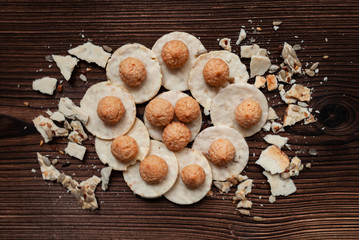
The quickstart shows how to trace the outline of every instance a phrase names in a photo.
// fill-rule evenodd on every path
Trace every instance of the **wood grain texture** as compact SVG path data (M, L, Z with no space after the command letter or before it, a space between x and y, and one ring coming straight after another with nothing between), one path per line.
M359 106L359 6L357 1L297 1L163 1L78 1L13 1L2 0L0 11L0 239L269 239L354 239L359 237L359 116L358 112ZM94 65L81 62L75 71L71 81L63 83L63 92L50 97L31 90L33 79L49 76L63 79L55 64L47 62L44 57L51 54L65 54L69 48L85 42L90 38L96 44L110 46L115 49L126 43L139 42L150 48L160 36L171 31L186 31L199 37L208 50L219 50L217 38L231 37L235 53L239 53L239 48L234 43L243 24L248 32L246 42L253 37L260 46L268 49L273 63L281 63L278 47L285 41L291 44L300 44L303 49L297 53L303 64L320 61L319 74L312 78L298 77L297 82L313 88L313 99L309 105L319 111L317 123L306 126L298 124L288 129L282 136L288 136L292 151L284 150L291 157L297 155L306 163L312 163L312 169L306 169L294 180L298 191L288 197L278 197L274 204L268 203L269 189L260 167L254 164L260 153L267 145L262 139L266 134L261 132L247 139L250 147L250 160L244 173L254 180L255 185L250 198L254 204L250 216L243 216L236 211L231 199L235 189L229 195L221 195L214 189L215 195L190 206L176 206L165 199L145 200L133 195L118 171L112 175L109 192L104 192L99 188L96 193L101 208L97 211L91 212L80 210L76 202L59 184L42 181L35 153L49 154L51 159L59 155L60 163L55 166L81 181L93 175L100 175L99 171L103 166L96 156L93 139L84 143L88 150L83 163L57 152L65 148L68 140L59 138L41 147L38 142L42 139L30 121L47 110L56 110L59 97L68 96L77 104L89 86L106 79L104 70ZM271 93L264 91L270 103L282 117L286 106L280 99L277 92ZM89 83L83 83L78 76L90 66L93 70L86 73ZM278 31L273 31L272 20L284 21ZM314 148L319 152L317 156L308 155L308 150ZM252 27L259 26L264 30L259 33L253 33ZM144 104L138 107L138 116L143 117ZM254 222L253 216L264 217L264 222ZM25 101L31 104L27 107L23 106ZM330 57L325 60L321 57L325 55ZM37 173L30 172L33 167Z

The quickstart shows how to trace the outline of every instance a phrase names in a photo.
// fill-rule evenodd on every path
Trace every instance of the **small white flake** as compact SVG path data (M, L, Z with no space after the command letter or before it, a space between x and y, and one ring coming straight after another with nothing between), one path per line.
M32 88L37 91L39 91L44 94L53 95L53 93L56 87L57 81L57 79L56 78L46 77L42 77L44 78L34 80L32 84Z
M279 26L273 26L273 28L276 32L279 28Z
M236 45L239 45L246 37L246 33L244 29L242 28L240 31L238 38L237 42L236 40Z
M34 169L31 169L32 174L33 173L36 173L36 169L32 168Z
M87 82L87 78L84 74L80 74L79 76L80 80L84 81L82 82Z

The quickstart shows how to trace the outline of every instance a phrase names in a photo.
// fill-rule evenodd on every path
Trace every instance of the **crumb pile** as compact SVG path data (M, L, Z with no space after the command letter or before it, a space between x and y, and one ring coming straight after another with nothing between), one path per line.
M66 137L70 140L63 152L76 159L83 160L87 149L81 143L89 138L88 134L95 136L96 153L103 164L108 164L101 171L101 178L94 176L80 183L55 168L57 158L52 161L38 152L38 159L43 179L58 182L75 197L82 209L94 210L98 208L95 192L97 186L102 180L102 189L107 191L112 171L123 171L124 180L134 193L144 198L154 198L165 196L168 200L178 204L193 204L209 194L212 184L223 193L229 193L231 187L238 186L233 198L240 213L248 215L253 202L246 197L252 192L253 181L241 173L248 163L249 149L245 139L261 131L274 132L263 137L270 146L263 151L255 163L261 166L271 188L270 202L274 202L277 196L288 196L297 190L292 178L299 175L304 166L298 157L289 158L281 149L284 145L290 150L289 139L277 134L303 120L305 125L316 121L309 104L313 90L296 83L295 77L303 74L314 76L320 63L315 63L304 71L295 51L301 48L284 43L281 52L283 63L279 65L272 64L267 50L256 44L240 46L240 57L232 52L231 38L220 39L219 44L224 50L207 52L200 40L190 34L182 32L172 32L159 38L151 49L137 43L123 45L112 54L112 49L107 46L100 47L88 42L69 50L67 56L55 55L45 57L49 62L55 62L66 81L71 80L72 72L80 60L96 64L106 70L107 81L97 83L88 88L78 107L69 97L61 97L56 112L46 111L47 117L39 115L32 121L43 138L41 144L50 142L55 137ZM282 122L261 91L264 87L269 91L278 91L281 98L287 105ZM33 89L52 96L56 88L61 93L62 88L57 79L46 76L33 82ZM143 121L136 117L136 104L147 102ZM202 115L200 105L205 115L210 115L213 126L202 129ZM248 33L241 28L236 45L242 44ZM239 58L250 58L250 74ZM273 22L273 28L277 31L282 22ZM168 90L158 95L161 85ZM190 90L191 96L181 91ZM87 82L85 75L79 78ZM253 78L254 84L246 83ZM186 147L193 141L192 148ZM262 31L259 27L254 31Z

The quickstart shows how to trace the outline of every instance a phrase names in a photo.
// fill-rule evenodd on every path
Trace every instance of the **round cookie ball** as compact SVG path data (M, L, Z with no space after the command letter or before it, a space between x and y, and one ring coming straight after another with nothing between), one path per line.
M234 159L235 155L235 149L233 145L228 139L220 138L216 140L211 143L208 153L211 162L218 166L224 166L231 162Z
M245 100L236 107L235 116L237 123L244 128L249 128L253 126L258 123L262 116L262 111L261 107L258 102L248 99L246 100Z
M97 112L98 116L101 120L107 124L112 125L113 125L119 122L122 118L126 110L122 103L122 102L119 98L112 96L106 96L99 101L97 107Z
M119 136L112 141L111 148L111 152L114 157L118 160L124 163L127 163L131 161L137 156L138 152L138 147L137 143L132 137L128 136Z
M157 127L161 127L165 126L171 122L174 116L174 108L172 104L168 101L164 99L160 98L157 97L149 102L146 107L145 110L145 114L146 118L150 123L151 124Z
M172 122L166 126L163 131L162 138L164 143L168 149L174 151L178 151L184 148L189 142L191 138L191 132L189 128L184 124L180 122Z
M129 57L121 61L121 62L119 66L119 74L123 82L132 87L134 87L138 86L143 82L146 77L146 70L144 65L142 61L136 58L130 57Z
M175 114L179 120L186 123L193 122L198 117L200 113L200 109L199 105L197 101L191 97L184 97L179 99L176 103L175 108Z
M161 55L162 59L167 66L171 68L176 68L174 69L180 68L186 63L189 57L189 51L187 46L183 41L177 40L171 40L164 45L162 49Z
M212 86L216 87L220 87L224 85L225 83L229 81L229 68L226 62L219 58L213 58L206 63L203 69L203 77L206 83Z
M181 172L181 178L184 184L188 187L192 189L196 188L203 184L205 179L205 173L202 167L196 164L191 164L184 167Z
M166 161L160 157L159 157L155 155L150 155L145 158L140 164L139 170L141 178L146 182L149 184L156 184L161 182L166 178L168 170L168 167Z

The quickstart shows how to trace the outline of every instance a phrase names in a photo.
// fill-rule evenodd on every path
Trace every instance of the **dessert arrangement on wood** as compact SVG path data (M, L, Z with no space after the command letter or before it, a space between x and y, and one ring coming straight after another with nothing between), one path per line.
M255 163L262 167L271 191L269 200L272 204L278 196L287 196L297 191L293 178L298 176L305 166L298 157L289 158L282 150L283 146L290 150L289 139L278 134L297 123L308 124L316 121L309 104L312 90L295 80L305 74L311 77L316 74L319 63L314 63L309 69L304 69L295 49L301 49L284 42L281 47L282 64L274 65L268 51L256 44L241 45L239 55L232 52L231 39L225 37L218 42L223 50L207 51L199 39L186 32L171 32L159 38L151 49L138 43L126 44L114 51L108 46L98 46L88 42L68 50L69 56L56 55L48 56L47 60L54 61L66 81L71 81L72 72L80 60L96 64L105 70L107 80L89 86L78 107L70 98L63 96L58 103L58 111L46 111L47 117L40 115L33 119L33 123L43 139L43 143L49 143L55 137L67 137L69 141L63 152L81 161L85 158L87 148L81 144L91 136L95 139L95 147L98 158L104 165L100 177L94 176L80 183L56 168L56 161L50 161L48 157L38 152L37 156L43 179L58 182L75 197L82 209L93 210L98 208L95 192L98 184L102 181L102 190L106 191L111 183L111 171L122 171L125 182L134 193L144 198L157 198L162 196L174 203L184 205L192 204L211 194L212 184L224 194L229 193L231 187L237 187L233 199L237 204L237 209L241 214L250 215L253 180L241 174L247 165L249 157L249 148L245 139L259 132L273 132L262 139L270 145L260 153ZM53 95L55 90L59 91L58 79L48 76L33 81L33 89L43 94ZM276 92L287 107L284 113L277 112L269 104L263 89ZM136 117L136 105L146 103L143 119ZM248 34L241 28L236 45L240 45ZM249 73L240 58L250 58ZM273 22L273 29L277 30L282 22ZM204 116L210 116L210 123L201 121ZM86 75L80 78L87 82ZM161 85L166 89L161 91ZM247 83L251 79L253 84Z

